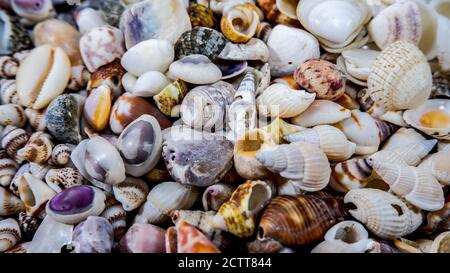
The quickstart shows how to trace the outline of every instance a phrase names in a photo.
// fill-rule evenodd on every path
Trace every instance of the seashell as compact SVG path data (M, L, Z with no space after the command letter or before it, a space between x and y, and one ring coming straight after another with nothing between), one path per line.
M110 63L100 67L97 71L93 73L89 82L88 83L87 90L89 91L93 89L102 85L106 85L111 88L115 97L122 95L123 91L123 87L121 81L121 79L126 72L124 68L120 65L120 59L118 58Z
M121 16L126 8L127 4L123 1L109 0L105 0L107 1L98 1L98 6L100 13L108 24L117 27L119 24Z
M444 205L444 193L440 184L433 176L430 171L423 168L419 168L408 166L388 164L374 160L369 159L369 163L381 178L389 185L392 192L404 198L416 207L429 211L435 211L441 209Z
M278 253L283 249L283 245L279 242L278 241L273 239L268 238L266 239L256 239L256 240L246 244L246 249L248 253Z
M450 140L450 104L447 99L434 99L425 101L425 103L414 109L408 110L404 112L403 117L406 123L432 137L439 139Z
M35 234L32 241L27 246L27 253L60 253L62 248L67 245L72 241L72 237L74 226L72 225L67 225L53 220L53 218L46 216L43 220L41 224Z
M133 86L129 92L136 96L145 97L150 97L154 96L158 94L167 86L171 84L165 75L158 71L150 71L141 75L139 78L135 79ZM125 88L126 89L124 80L125 76L122 78L122 82ZM128 73L127 73L128 77L135 77Z
M176 227L169 228L166 232L166 251L169 253L173 252L180 253L220 253L220 250L201 232L191 225L183 221L181 221L176 224Z
M213 227L222 229L235 235L242 238L249 237L253 235L256 229L255 219L259 213L269 201L272 195L272 191L268 184L262 181L249 181L240 185L233 193L230 199L220 207L213 221Z
M305 111L312 103L317 95L308 93L303 90L294 90L283 84L276 83L268 87L256 100L259 114L270 117L291 118L299 115Z
M221 79L223 80L233 78L244 73L246 71L247 71L248 66L248 62L246 61L234 61L228 60L216 59L215 58L214 63L221 71L222 75Z
M325 240L314 248L310 253L365 253L371 250L374 245L374 241L368 238L369 235L365 228L359 223L354 221L344 221L335 225L330 229L326 233L324 238Z
M285 143L284 138L287 135L302 131L305 128L285 122L283 119L277 118L272 121L273 122L266 126L262 128L261 129L269 133L272 139L276 144L280 144Z
M158 108L161 112L167 116L171 116L173 112L175 106L179 105L182 101L187 92L188 92L186 84L184 81L178 79L172 83L163 88L161 92L154 96L152 96Z
M324 152L316 146L303 142L296 142L290 144L280 145L266 148L257 153L256 158L267 168L274 173L278 173L283 177L295 181L295 182L301 190L312 192L319 191L326 187L330 180L331 170L328 160Z
M296 10L299 0L277 0L276 3L276 5L279 11L283 14L292 19L297 20L297 17Z
M371 67L380 53L379 51L367 49L349 49L343 51L341 56L337 60L337 67L345 72L347 79L356 84L362 86L367 87L367 80L369 76Z
M263 211L258 230L258 239L265 239L271 238L280 242L285 246L299 246L318 241L323 239L328 229L334 225L346 219L347 215L344 210L342 201L326 194L319 195L315 194L313 195L281 196L274 197Z
M37 164L41 164L46 162L50 157L52 152L53 146L50 135L42 132L36 132L31 135L27 144L21 149L17 151L17 156L26 160Z
M84 116L88 124L96 131L101 131L106 128L109 120L113 97L112 91L108 85L102 85L98 87L91 90L89 95L86 99L84 105Z
M7 152L8 156L18 163L22 163L23 159L19 157L17 153L20 149L24 147L28 141L30 135L26 131L20 128L13 126L7 126L3 132L1 141L2 147Z
M79 143L82 139L80 131L80 120L85 99L81 95L75 94L64 94L53 100L46 110L46 116L47 128L53 137L60 142L75 144Z
M430 247L429 252L432 253L450 253L450 249L449 240L450 234L449 230L438 235L433 241Z
M89 32L91 30L97 27L103 26L107 24L99 10L87 7L83 8L75 11L73 16L79 31L81 34L85 34ZM98 1L100 3L104 3L99 1Z
M174 47L167 40L150 39L139 43L128 50L123 56L121 62L122 66L130 73L137 77L138 77L147 72L152 71L158 71L162 73L166 72L173 61L175 56Z
M149 115L143 115L127 126L118 139L116 147L124 160L126 172L136 177L142 176L152 170L158 162L160 158L162 147L162 138L160 126L155 118Z
M114 241L117 242L120 240L127 230L126 220L127 216L126 212L118 201L111 195L106 195L105 208L100 216L106 218L110 222L113 227L114 237Z
M163 182L163 183L156 185L150 192L147 197L147 200L141 208L135 219L135 223L148 224L158 224L164 222L168 217L167 215L173 210L188 209L193 205L198 198L199 194L198 189L187 185L183 185L175 182Z
M17 196L19 196L18 185L19 187L19 179L25 172L31 173L30 167L30 163L27 163L23 164L18 168L13 177L9 186L10 191L16 195Z
M205 211L212 210L217 211L223 203L224 203L229 200L231 196L235 189L233 186L227 184L221 183L217 183L206 188L203 194L202 201L203 207Z
M442 73L438 71L433 74L433 85L430 98L450 98L450 79L449 75Z
M397 148L391 149L384 149L373 154L370 156L370 160L382 163L388 163L406 165L413 166L417 166L430 152L436 145L437 141L435 140L419 140L406 146L402 146Z
M67 89L75 91L78 91L84 89L87 85L91 77L91 75L87 69L84 65L75 65L77 66L72 66L70 79L68 84Z
M0 186L6 187L9 186L19 166L15 161L8 156L5 150L0 150Z
M235 166L236 170L240 176L246 179L263 179L269 176L270 172L264 165L259 162L256 156L259 151L264 150L265 147L269 146L273 146L276 144L268 133L260 129L255 129L246 132L236 140L234 148L234 158Z
M269 49L265 43L261 40L256 38L251 38L247 43L243 44L227 43L223 49L218 56L220 59L239 61L259 60L266 63L269 59L270 55Z
M255 95L256 91L256 75L252 72L247 72L244 78L240 84L238 89L235 94L234 99L230 106L228 110L228 117L229 125L230 129L239 135L249 130L256 128L257 116Z
M37 0L31 1L15 0L11 0L11 6L15 13L21 17L28 20L33 23L41 21L54 15L55 11L51 0Z
M175 55L177 59L180 59L187 56L195 54L200 54L205 56L212 60L218 56L226 46L228 42L222 33L211 28L205 27L196 27L191 30L184 32L175 44Z
M45 109L37 110L26 108L24 112L28 120L30 125L37 131L42 131L46 130L47 126L46 116L45 111Z
M223 34L231 41L237 43L243 43L247 42L255 35L260 23L260 15L261 11L257 7L253 5L248 3L238 4L228 8L223 14L221 21L221 29Z
M431 234L437 231L444 231L449 229L450 225L450 202L447 202L442 209L441 209L437 211L427 213L426 218L426 223L422 226L420 228L420 232L423 233L427 234Z
M55 221L66 224L71 225L79 223L85 220L90 216L97 216L101 214L105 207L105 194L97 188L83 185L77 185L64 190L54 196L47 204L45 209L48 216L54 219Z
M45 208L46 203L54 196L55 196L56 192L51 189L47 184L29 173L24 173L19 179L19 192L20 198L23 202L26 211L29 216L37 217L42 213Z
M423 136L412 128L401 128L391 136L382 147L382 150L391 150L393 149L411 145L418 142L424 141L426 139Z
M80 33L73 26L66 22L61 20L53 19L48 19L38 24L34 27L33 34L33 39L35 46L39 46L47 44L53 47L57 47L63 49L69 58L72 66L84 64L80 54L79 42L80 40Z
M165 253L165 230L157 226L149 224L144 224L136 223L131 226L127 232L122 238L120 242L120 252L125 253Z
M101 217L93 216L89 216L87 219L76 226L73 232L73 237L72 241L75 246L75 253L110 253L112 249L113 245L114 238L113 233L113 228L111 224L105 218Z
M404 41L398 41L391 44L382 51L376 59L372 66L368 79L368 91L372 99L388 111L396 110L411 109L423 104L430 95L432 84L432 76L429 64L421 51L414 45Z
M104 138L100 136L96 136L92 138L84 140L74 149L71 155L71 159L73 163L83 176L92 183L96 183L105 187L112 186L125 180L125 166L120 154L114 146Z
M320 125L310 129L306 129L302 131L285 136L285 140L292 142L296 142L301 141L317 145L321 149L325 152L329 160L334 161L343 161L349 159L354 153L357 145L347 140L346 136L338 129L332 126L326 125Z
M12 80L2 79L0 82L1 87L0 88L0 94L1 102L4 104L20 104L20 99L17 91L16 80Z
M110 120L109 124L110 124L111 129L114 133L119 134L132 122L144 114L152 115L157 119L160 125L163 129L170 127L173 123L155 107L149 103L144 99L133 95L128 93L126 93L117 99L111 111Z
M20 212L19 215L18 220L21 232L23 242L24 241L32 240L32 239L38 228L41 223L40 219L36 217L32 217L28 215L24 212Z
M344 74L338 69L336 65L324 60L317 59L313 59L305 62L301 65L298 68L294 73L294 80L301 86L311 93L315 93L318 99L337 100L344 94L346 78Z
M44 45L33 49L30 53L21 63L16 78L17 90L20 98L20 102L23 106L37 110L45 108L53 99L62 94L68 83L70 76L70 61L66 53L61 48Z
M225 123L227 106L232 103L235 92L234 87L228 83L221 81L211 85L197 87L188 92L183 100L180 110L181 117L184 124L196 129L204 128L206 130L213 129L213 128L217 130L223 128Z
M10 219L1 220L0 223L0 253L2 253L12 248L18 243L19 243L21 239L21 235L20 228L16 220L12 218L8 218Z
M320 100L316 99L312 103L304 112L297 116L292 118L291 121L293 124L298 125L304 127L313 127L319 125L325 125L334 124L342 121L351 117L351 111L345 108L334 102L327 100Z
M319 44L316 38L309 33L303 30L283 25L278 25L273 28L268 38L267 43L270 54L269 62L271 73L273 77L279 77L293 74L297 67L306 61L315 58L319 58L320 52Z
M0 21L2 24L2 34L3 38L0 44L0 54L6 55L27 49L32 47L32 41L28 34L27 30L20 22L20 17L12 16L2 9L0 12Z
M0 187L0 216L7 216L16 214L25 210L25 208L23 202L18 198L14 195L2 187Z
M353 110L351 114L351 118L347 119L336 124L335 126L343 132L349 140L357 145L355 152L357 154L371 154L377 151L380 144L384 141L398 129L395 125L377 119L364 112L357 110Z
M361 158L354 158L352 159L338 163L332 167L332 176L329 184L332 189L336 191L345 193L353 189L363 188L367 185L369 177L372 175L373 168L367 163L367 159Z
M127 177L124 181L113 186L114 197L120 202L126 211L131 211L139 207L144 203L149 192L149 189L147 185L143 180L131 177Z
M57 166L63 166L67 165L70 161L70 158L72 151L75 147L74 145L68 144L58 144L53 148L50 160L51 164Z
M191 23L186 8L182 5L181 1L175 0L162 1L154 0L147 0L135 4L127 8L122 14L120 22L120 28L124 34L127 49L129 49L140 42L149 39L157 39L166 40L173 44L186 31L191 30Z
M410 208L401 200L390 193L375 189L353 189L346 194L344 201L349 212L353 217L366 226L372 233L381 238L390 240L398 238L413 232L419 227L422 222L422 217L421 213Z
M280 11L277 6L276 1L277 0L257 0L258 5L262 10L265 16L269 22L273 25L284 24L282 25L298 26L300 25L297 18L293 19L286 15L281 12Z
M184 184L202 187L209 186L221 180L221 179L232 166L233 150L233 145L229 140L221 139L212 139L205 137L200 139L195 137L195 135L191 135L191 138L171 139L164 140L162 154L168 170L175 181Z
M212 10L208 7L204 5L197 3L193 3L189 5L188 12L190 18L191 24L193 28L197 27L201 27L214 28L217 22L215 18Z
M102 66L110 63L117 58L121 58L125 51L123 44L123 34L119 29L109 26L101 26L92 29L81 37L80 42L80 50L83 61L87 69L92 73Z
M3 78L12 78L16 76L18 69L19 65L19 61L12 57L8 56L3 56L1 57L0 58L0 76Z
M56 169L52 169L48 171L45 177L45 181L49 187L53 189L54 191L58 193L64 190L72 187L78 185L82 185L84 181L83 177L80 172L76 169L71 167L65 167L67 168Z
M2 126L6 126L10 125L18 127L23 127L25 124L27 120L23 109L20 105L14 104L2 104L4 105L0 105L0 125Z
M214 83L218 81L222 78L222 73L220 69L214 64L205 56L197 54L193 54L185 57L171 64L169 68L169 72L173 77L178 78L184 81L195 84L207 84Z
M195 227L204 233L207 237L211 237L215 233L219 233L222 231L213 227L214 222L214 218L217 212L213 211L209 211L187 210L173 210L169 215L171 218L173 223L177 224L179 222L185 222Z
M19 244L17 245L13 248L5 252L6 253L16 253L20 254L24 253L28 253L28 247L31 243L32 242L27 242L25 243Z
M418 167L423 168L430 170L434 177L443 185L450 185L450 167L447 160L446 160L449 155L449 149L445 149L432 154L423 161Z

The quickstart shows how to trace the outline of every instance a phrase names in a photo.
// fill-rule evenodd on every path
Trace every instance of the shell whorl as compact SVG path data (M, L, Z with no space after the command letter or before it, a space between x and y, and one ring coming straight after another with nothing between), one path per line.
M10 79L2 79L0 82L1 87L0 88L0 94L1 100L3 104L18 104L20 103L20 99L17 90L16 80Z
M23 158L19 157L17 153L19 149L23 148L29 140L29 135L24 129L11 126L7 126L4 131L1 142L3 150L4 148L7 154L14 160L19 163L23 162Z

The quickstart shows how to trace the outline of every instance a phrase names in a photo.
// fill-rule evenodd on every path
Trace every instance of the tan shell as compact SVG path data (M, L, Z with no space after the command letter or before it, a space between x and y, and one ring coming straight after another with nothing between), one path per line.
M114 197L120 202L121 202L123 207L125 211L129 211L133 210L137 208L144 203L149 191L147 184L143 180L131 177L127 177L124 181L113 186Z
M244 3L233 6L223 12L223 15L221 21L221 29L223 34L231 41L237 43L244 43L249 41L255 34L259 26L260 20L260 14L262 17L262 13L257 7L252 4L248 3Z
M27 144L21 149L17 151L17 155L22 158L30 162L41 164L46 162L50 157L52 152L53 146L50 135L43 132L35 132L30 138Z
M8 156L5 150L0 150L0 186L6 187L9 186L19 166L15 161Z
M17 197L2 187L0 187L0 216L7 216L11 215L16 214L25 210L25 208L23 202Z
M20 242L21 238L21 233L20 228L18 223L15 219L11 218L3 220L0 221L0 253L2 253L12 248L18 243Z
M0 105L0 126L5 126L12 125L18 127L23 127L25 124L27 120L23 109L22 106L15 104L2 104L4 105Z
M12 80L2 79L0 82L1 87L0 88L0 95L1 101L4 105L9 103L14 104L20 104L20 99L17 90L16 80L10 79Z
M51 189L47 184L29 173L26 173L19 178L19 192L20 198L24 203L27 214L31 216L38 216L44 211L46 203L54 196L56 195L56 192Z
M61 192L61 191L72 187L78 185L83 185L84 179L80 172L76 169L71 167L66 167L68 168L54 169L49 170L45 176L45 181L50 188L57 192Z
M15 77L19 66L19 61L16 59L12 57L8 56L3 56L1 57L0 58L0 76L3 78L10 78Z
M47 125L46 117L45 113L45 109L37 110L36 110L29 108L25 109L25 114L29 121L29 124L37 131L43 131L46 129Z
M312 127L320 125L334 124L351 117L351 111L334 102L327 100L321 100L317 99L312 103L308 109L299 115L290 119L293 124L305 127Z

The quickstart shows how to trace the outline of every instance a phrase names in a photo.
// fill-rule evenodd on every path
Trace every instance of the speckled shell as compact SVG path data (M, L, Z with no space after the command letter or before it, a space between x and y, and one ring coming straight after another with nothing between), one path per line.
M17 52L26 49L30 48L32 45L32 41L28 34L26 28L19 22L20 18L15 16L10 15L2 9L0 12L0 21L2 24L4 29L2 32L2 41L0 45L0 54L5 55Z
M121 205L112 195L106 195L105 208L100 216L106 218L110 222L113 227L114 237L115 242L118 242L127 230L127 226L126 222L127 218L127 214Z
M83 139L80 132L80 120L85 99L81 95L75 94L64 94L53 100L46 110L46 114L47 128L54 138L55 137L59 142L77 144Z
M27 144L21 149L17 151L17 155L22 158L30 162L38 164L42 164L46 162L50 157L52 152L53 146L52 139L50 135L42 132L34 132L31 136Z
M147 185L143 180L135 178L127 177L124 181L113 186L114 197L121 203L125 211L131 211L139 207L144 203L147 196L149 192L149 189Z
M76 226L73 232L73 238L72 240L75 246L75 252L80 253L110 253L112 249L113 245L114 237L113 228L111 224L105 218L96 216L89 216L87 219Z
M17 155L17 151L25 146L29 138L29 134L23 129L12 126L7 126L4 130L2 136L1 142L2 148L6 150L7 155L16 161L16 162L20 163L24 160Z
M194 28L199 26L204 27L212 28L216 25L217 21L215 18L212 10L205 6L197 3L193 3L188 7L188 12L190 19L192 27Z
M0 150L0 186L7 187L11 182L19 166L15 161L8 156L5 150Z
M25 109L25 114L28 120L30 125L37 131L42 131L46 130L47 126L46 116L45 113L45 109L37 110L36 110L29 108Z
M83 185L84 179L80 172L76 169L71 167L65 167L67 168L56 169L52 169L48 171L45 177L46 182L54 191L59 192L65 189L78 185Z
M22 238L25 241L33 240L32 239L39 226L41 222L40 218L30 216L28 215L24 212L20 212L19 215L18 220L21 232Z
M0 216L7 216L19 213L20 212L25 211L25 208L23 202L17 197L2 187L0 187Z
M166 251L169 253L220 253L220 250L202 233L193 226L183 221L181 221L176 224L176 227L169 228L166 232Z
M22 106L15 104L2 104L4 105L0 105L0 126L6 126L10 125L18 127L23 127L25 124L27 120L23 109Z
M181 80L177 80L167 86L159 93L153 97L154 100L158 108L161 112L167 116L173 116L173 111L174 107L180 105L188 90L185 82Z
M16 76L18 69L19 65L19 61L16 59L12 57L8 56L4 56L0 57L0 77L5 78L12 78Z
M70 158L72 151L75 147L74 145L68 144L58 144L53 148L51 156L50 161L51 164L57 166L63 166L67 165L70 161Z
M21 235L20 228L16 220L12 218L8 218L10 219L1 220L0 223L0 253L2 253L12 248L18 243L19 243L21 239Z
M391 194L377 189L355 189L348 192L345 196L344 201L348 210L351 215L366 226L374 234L381 238L390 240L398 238L411 233L417 229L422 222L422 214L418 211L408 207L403 201Z
M324 60L314 59L307 61L297 68L294 74L294 80L303 88L312 93L316 93L318 99L337 100L345 93L345 84L346 78L344 73L338 69L336 65Z
M213 59L218 56L225 47L227 40L223 35L223 34L213 29L205 27L196 27L189 31L185 32L178 40L175 45L175 55L177 59L193 54L201 54L206 56L212 60Z
M337 199L326 194L320 195L278 196L272 199L263 212L259 226L258 233L258 238L271 238L276 240L287 246L298 246L322 240L327 230L337 223L342 221L348 217L344 210L342 199Z
M0 82L1 87L0 88L0 94L1 102L4 104L9 104L7 103L14 104L20 104L20 98L18 94L17 89L16 80L12 80L2 79Z

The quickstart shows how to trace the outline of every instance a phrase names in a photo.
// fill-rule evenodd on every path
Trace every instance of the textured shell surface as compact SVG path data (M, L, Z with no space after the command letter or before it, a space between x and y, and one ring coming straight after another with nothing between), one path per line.
M422 167L430 169L435 178L443 185L450 185L450 166L445 158L448 158L450 151L449 149L445 149L432 154L420 163L419 167Z
M0 216L7 216L19 213L20 212L25 211L25 208L23 202L16 196L2 187L0 187Z
M27 120L24 110L21 105L15 104L2 104L4 105L0 105L0 125L2 126L6 126L10 125L18 127L23 127L25 124Z
M149 192L148 186L144 180L135 178L127 177L124 181L113 186L114 197L120 202L126 211L130 211L135 209L145 202L147 196Z
M421 135L423 134L418 133L415 129L411 128L407 128L403 127L398 130L390 137L382 147L382 150L388 150L402 147L403 146L407 146L415 143L420 142L425 140L425 137Z
M332 171L330 183L330 187L336 191L341 192L347 192L353 189L363 188L367 185L369 177L371 176L373 170L371 166L367 163L366 159L362 158L354 158L341 162L340 162L333 166L332 167Z
M0 150L0 186L6 187L9 186L19 166L14 160L9 157L5 150Z
M65 168L57 169L53 169L49 170L45 176L45 181L49 187L53 189L56 192L61 192L62 190L70 188L77 185L83 185L84 179L80 172L76 169L71 167L67 167Z
M42 132L36 132L31 135L29 140L27 144L21 149L17 151L17 155L22 158L30 162L38 164L42 164L46 162L50 158L52 151L53 147L52 138L49 134Z
M26 108L25 111L25 116L26 116L28 120L30 125L37 131L42 131L46 130L47 126L46 116L45 113L45 109L37 110Z
M103 212L102 212L100 216L103 217L109 221L113 227L114 237L114 242L118 242L127 230L127 226L126 222L127 218L127 214L119 202L111 195L107 194L105 202L105 208Z
M24 130L25 129L15 127L10 125L5 128L2 135L1 143L2 147L10 157L19 163L22 163L24 159L18 156L17 152L27 144L29 137L29 133Z
M32 239L40 224L41 224L41 220L37 217L33 217L28 215L24 212L20 212L19 215L18 220L21 232L22 238L23 241L27 241Z
M174 116L176 107L181 104L184 97L188 91L186 83L182 80L179 79L171 83L166 86L157 94L153 98L158 108L161 112L167 116Z
M177 59L194 54L199 54L207 56L211 60L218 56L226 46L228 42L224 35L218 31L211 28L203 27L196 27L182 34L175 44L175 55Z
M214 83L218 81L222 78L222 71L204 55L196 54L191 55L187 56L180 59L171 64L169 68L169 73L173 76L187 82L195 84L209 84Z
M12 218L8 218L10 219L1 220L0 223L0 253L2 253L12 248L18 243L21 241L21 234L19 226L16 220Z
M369 159L383 163L396 164L400 164L412 166L417 166L429 154L432 149L436 146L437 140L421 140L423 141L418 141L409 145L397 148L391 149L384 149L375 153L369 157Z
M75 147L75 145L69 144L58 144L53 148L50 161L51 164L57 166L63 166L67 165L70 161L70 156L72 152L72 151Z
M38 216L42 213L45 208L46 203L54 196L55 196L56 192L51 189L47 184L33 175L29 173L24 173L19 179L19 194L20 198L23 202L26 211L28 215L33 216Z
M199 3L191 3L188 8L188 12L192 26L193 28L198 27L203 27L214 28L217 22L217 20L215 19L213 11L207 6Z
M227 6L227 9L223 13L220 24L222 32L230 41L237 43L243 43L247 42L255 35L260 23L260 10L256 6L249 3L244 3L242 4L238 4L231 6Z
M316 99L312 103L304 112L299 115L290 119L293 124L305 127L313 127L319 125L328 125L337 123L351 117L351 111L334 102L327 100L323 100Z
M191 30L191 25L188 13L181 1L177 0L160 1L158 0L146 0L128 7L122 14L120 22L120 28L124 34L126 46L128 49L142 41L150 39L161 39L166 40L174 44L185 31Z
M28 56L21 62L16 78L17 89L20 99L20 103L26 107L38 110L46 107L53 99L62 94L68 83L70 76L70 71L71 63L66 53L60 48L47 45L43 45L32 50Z
M76 226L73 233L73 241L75 245L75 252L80 253L110 253L112 249L113 245L114 237L113 228L111 224L105 218L96 216L89 216L87 219Z
M262 40L255 38L251 38L247 43L243 44L227 43L223 49L220 53L218 57L222 59L231 60L241 61L254 60L259 60L265 62L269 61L270 53L268 46Z
M8 14L9 13L2 9L0 12L0 21L3 25L2 32L2 40L0 44L0 54L9 54L13 53L30 48L33 43L29 35L27 30L20 21L19 17Z

